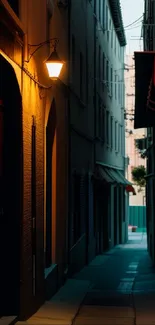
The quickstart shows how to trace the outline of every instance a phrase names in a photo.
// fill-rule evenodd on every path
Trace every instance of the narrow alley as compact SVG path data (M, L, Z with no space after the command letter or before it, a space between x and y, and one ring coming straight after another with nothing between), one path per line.
M0 0L0 227L1 231L0 242L0 272L0 325L155 325L155 74L155 0Z
M45 325L49 324L56 325L119 325L150 325L155 324L154 306L155 292L155 271L153 267L147 251L147 239L145 233L130 233L128 243L123 245L119 245L105 254L97 256L89 265L85 267L71 279L68 280L65 284L52 299L44 304L31 318L24 322L17 322L17 325L36 324L40 324Z

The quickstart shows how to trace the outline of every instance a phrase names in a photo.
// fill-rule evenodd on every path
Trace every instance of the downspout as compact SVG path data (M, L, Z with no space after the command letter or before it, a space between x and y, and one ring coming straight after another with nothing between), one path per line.
M96 157L96 35L97 37L96 32L96 0L94 0L94 106L94 140L93 152L94 164L94 169L95 171ZM96 217L96 200L95 187L94 189L94 215L95 221L94 223L95 227L94 232L96 237L97 222ZM95 248L96 250L96 247Z
M96 138L96 35L97 37L96 32L96 0L94 0L94 138ZM95 140L94 142L94 165L95 167L96 157L96 152L95 147L96 149Z
M72 223L71 216L71 199L70 201L71 195L71 141L70 114L71 110L70 109L70 93L68 90L68 103L67 101L68 108L67 112L68 134L68 153L67 151L68 157L68 216L66 228L67 237L67 241L68 241L66 246L67 252L67 262L68 260L67 272L68 274L70 262L70 258L71 238L71 228L70 228ZM71 22L70 24L71 18L71 0L68 3L68 63L69 61L68 68L68 87L69 89L70 81L70 74L71 54L71 43L70 39L71 29Z

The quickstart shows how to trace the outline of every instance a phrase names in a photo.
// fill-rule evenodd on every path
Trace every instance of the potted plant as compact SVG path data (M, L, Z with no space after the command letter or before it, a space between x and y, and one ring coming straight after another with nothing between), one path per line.
M136 232L137 228L137 226L132 226L132 232Z
M146 168L142 165L135 167L132 169L132 177L135 184L138 185L139 189L138 188L138 192L141 192L144 187L145 189L146 181Z

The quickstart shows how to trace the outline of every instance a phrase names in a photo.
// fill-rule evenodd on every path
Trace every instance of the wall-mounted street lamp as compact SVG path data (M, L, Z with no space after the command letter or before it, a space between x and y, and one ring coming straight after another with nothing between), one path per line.
M27 61L24 62L30 63L29 62L32 57L40 48L46 44L52 44L53 46L53 50L49 57L44 62L46 65L48 71L49 77L53 80L57 80L61 72L63 66L63 62L58 56L56 48L59 41L57 38L52 38L41 43L32 45L29 44L28 46L29 52L32 50L30 49L35 47L35 50L31 52Z

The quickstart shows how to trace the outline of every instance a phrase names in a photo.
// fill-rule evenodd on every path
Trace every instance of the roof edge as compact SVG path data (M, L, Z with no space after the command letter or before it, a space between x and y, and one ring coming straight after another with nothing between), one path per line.
M109 5L111 9L111 13L116 32L117 35L121 46L126 46L127 43L126 40L125 32L123 23L122 12L120 1L121 0L109 0Z

